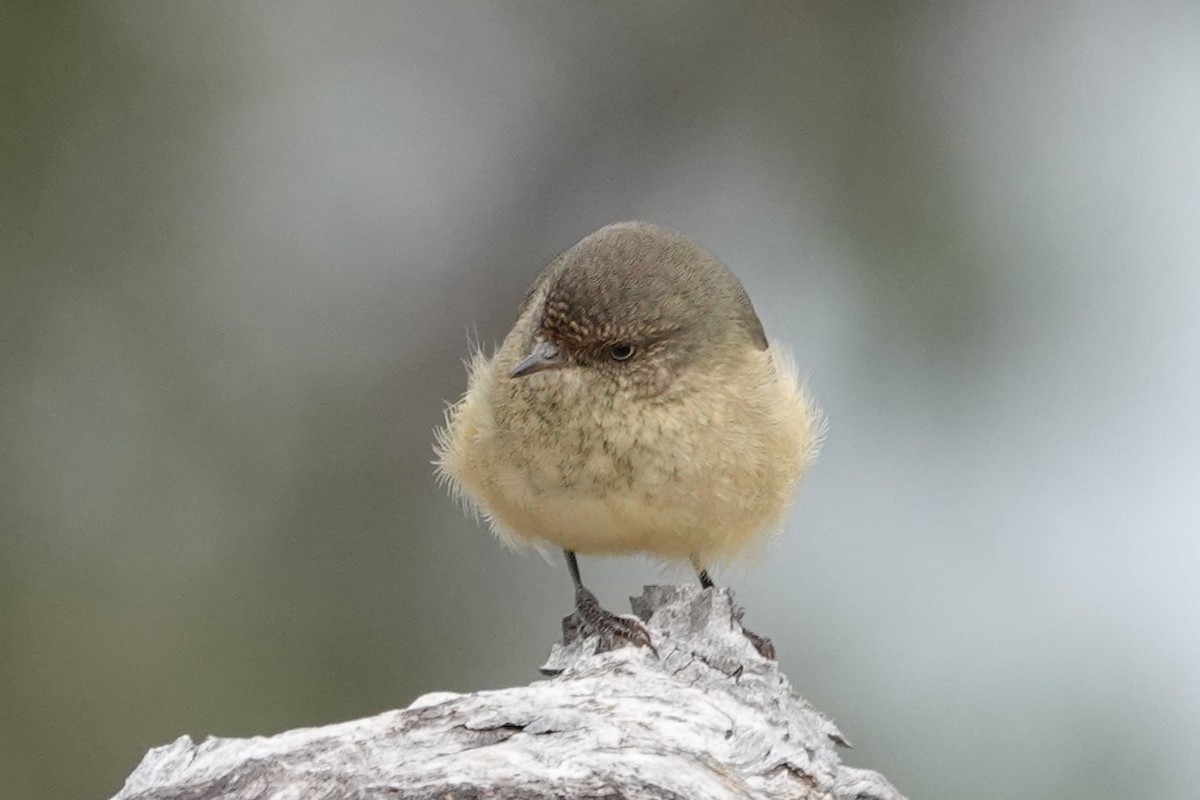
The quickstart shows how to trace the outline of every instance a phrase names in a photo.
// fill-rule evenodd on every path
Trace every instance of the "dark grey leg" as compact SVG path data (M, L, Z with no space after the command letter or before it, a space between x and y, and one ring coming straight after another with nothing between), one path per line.
M638 646L647 646L657 655L647 630L641 623L612 613L602 608L595 595L583 586L575 552L565 549L564 552L575 589L575 603L577 611L586 625L599 635L606 649L613 649L620 639Z
M759 653L766 659L776 660L776 652L773 644L769 638L758 635L742 626L743 633ZM700 566L698 560L693 559L693 563L697 570L700 583L705 590L715 588L715 584L708 574L706 569ZM741 619L741 611L739 608L737 618L740 625Z

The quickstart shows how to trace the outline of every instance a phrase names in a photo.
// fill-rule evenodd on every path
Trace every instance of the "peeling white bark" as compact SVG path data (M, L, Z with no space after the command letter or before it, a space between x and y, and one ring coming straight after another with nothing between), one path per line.
M842 765L835 746L846 743L833 723L795 694L776 663L762 658L744 637L729 591L681 587L648 587L633 607L646 624L659 655L631 645L596 653L600 641L582 633L577 619L565 621L566 643L555 646L543 671L556 677L521 687L469 694L437 693L423 696L407 708L360 720L248 739L210 739L197 746L186 736L149 752L114 800L283 800L287 798L381 798L412 800L549 800L553 798L723 800L727 798L854 800L905 800L880 774Z

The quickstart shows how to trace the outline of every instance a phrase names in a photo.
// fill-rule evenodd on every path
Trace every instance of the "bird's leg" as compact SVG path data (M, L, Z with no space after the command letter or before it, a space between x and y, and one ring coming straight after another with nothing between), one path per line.
M568 566L575 588L575 601L576 609L584 623L598 635L604 644L604 649L613 649L616 645L617 640L623 640L638 646L647 646L657 655L647 630L641 623L629 618L620 616L603 609L595 595L582 585L576 554L570 550L564 550Z
M776 660L776 652L772 641L768 638L757 634L742 626L743 634L763 657L772 660ZM696 558L692 558L693 564L697 570L700 583L704 589L711 589L716 587L705 569ZM740 625L743 610L739 608L735 610L735 618Z

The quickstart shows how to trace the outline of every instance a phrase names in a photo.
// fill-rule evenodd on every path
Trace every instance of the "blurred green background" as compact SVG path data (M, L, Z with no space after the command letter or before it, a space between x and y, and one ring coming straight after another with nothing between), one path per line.
M0 4L0 797L103 798L113 794L147 749L182 734L244 736L374 714L433 690L465 691L531 681L572 602L565 568L504 549L442 494L431 477L431 429L463 387L468 337L499 341L532 277L556 253L610 220L644 218L691 233L741 275L771 335L789 344L832 424L823 457L804 483L788 529L756 567L726 572L756 629L773 636L797 689L837 720L856 745L847 760L884 771L910 798L1192 798L1200 781L1200 419L1200 7L1195 3L741 3L685 2L167 3L113 2ZM583 560L584 575L613 609L644 583L690 579L642 560Z

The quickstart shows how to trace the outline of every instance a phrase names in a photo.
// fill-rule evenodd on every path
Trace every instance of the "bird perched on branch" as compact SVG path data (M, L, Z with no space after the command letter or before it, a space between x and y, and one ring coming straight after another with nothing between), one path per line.
M758 535L781 526L797 482L815 454L822 431L821 417L796 379L794 368L778 344L770 344L742 284L719 260L685 236L644 222L621 222L597 230L554 260L531 285L513 328L492 357L474 356L465 396L447 412L446 426L437 432L438 472L456 494L486 517L495 533L511 544L560 547L565 553L582 618L600 633L647 645L650 637L639 623L604 611L581 580L575 554L645 553L670 560L691 560L703 585L711 586L708 567L734 559ZM769 641L749 634L763 655L774 655Z

